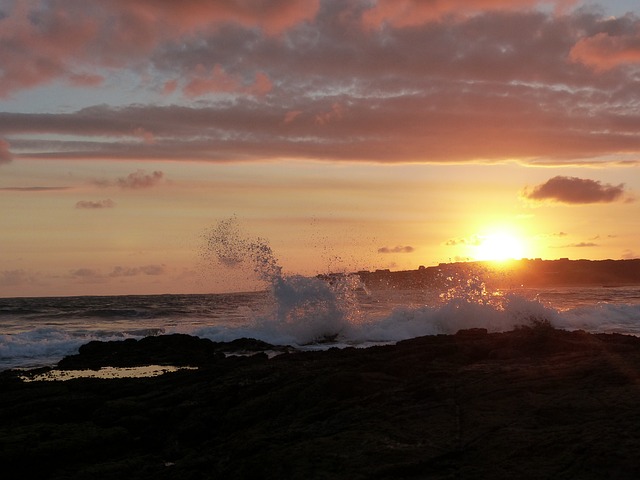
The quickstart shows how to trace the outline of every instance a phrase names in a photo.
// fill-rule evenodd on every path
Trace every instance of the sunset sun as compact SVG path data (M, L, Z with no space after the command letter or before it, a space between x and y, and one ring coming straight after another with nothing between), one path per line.
M479 237L479 243L475 246L474 257L477 260L492 261L502 261L510 259L519 259L525 257L525 246L523 240L517 236L509 232L495 232Z

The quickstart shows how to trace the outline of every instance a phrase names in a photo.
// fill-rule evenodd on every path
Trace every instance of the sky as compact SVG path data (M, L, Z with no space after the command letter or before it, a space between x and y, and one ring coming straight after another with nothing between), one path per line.
M268 244L285 273L309 275L379 269L405 270L447 262L500 258L631 259L640 254L640 1L432 0L0 0L0 297L223 292L260 288L250 265L219 261L212 240L224 225L238 249L258 241Z

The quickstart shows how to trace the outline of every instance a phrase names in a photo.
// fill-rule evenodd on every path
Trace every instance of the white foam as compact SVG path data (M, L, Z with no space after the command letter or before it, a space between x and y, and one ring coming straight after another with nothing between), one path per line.
M16 367L24 367L47 366L55 363L65 356L77 353L80 346L93 340L121 340L127 336L120 333L88 332L69 331L61 327L40 327L29 331L12 334L6 334L0 335L0 369L4 369ZM137 338L143 338L140 334Z
M596 305L579 307L563 311L555 323L556 327L570 330L581 329L588 331L593 332L640 334L640 304L615 304L601 303Z

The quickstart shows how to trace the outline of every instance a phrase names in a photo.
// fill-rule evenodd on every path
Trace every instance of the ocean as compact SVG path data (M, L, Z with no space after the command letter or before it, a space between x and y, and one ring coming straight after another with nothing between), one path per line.
M391 343L423 335L451 334L465 328L485 328L491 332L506 331L543 320L560 329L640 335L640 286L612 287L563 287L488 291L480 280L461 282L447 289L368 290L355 275L343 275L338 281L328 282L315 277L287 276L272 271L265 291L242 293L194 295L107 296L44 298L0 298L0 369L52 366L65 356L76 353L81 345L93 340L117 340L175 333L184 333L217 341L228 341L243 337L256 338L276 345L289 345L301 349L322 349L351 346L360 347Z

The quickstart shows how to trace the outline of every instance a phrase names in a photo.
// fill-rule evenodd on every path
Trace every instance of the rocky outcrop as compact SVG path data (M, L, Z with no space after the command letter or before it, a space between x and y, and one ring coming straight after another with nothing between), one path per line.
M111 364L127 349L141 350L135 355L178 362L181 353L199 365L197 370L180 371L153 378L108 380L80 379L63 382L19 382L11 371L0 376L0 461L5 472L19 472L21 478L81 479L86 478L176 478L355 479L546 478L563 479L640 478L640 339L630 336L558 331L543 323L532 327L494 335L478 329L447 336L428 336L380 347L287 353L268 360L267 355L221 356L215 346L197 338L169 337L123 344L87 345L73 361L74 366L98 367L98 357Z

